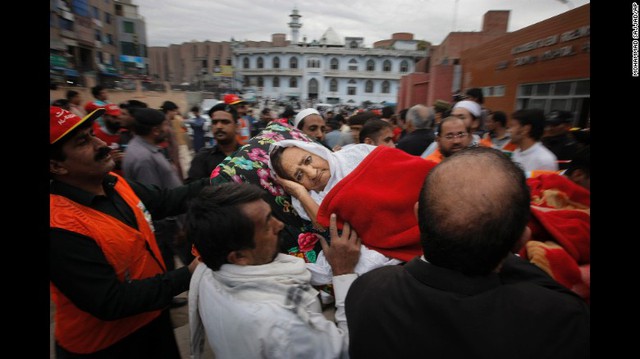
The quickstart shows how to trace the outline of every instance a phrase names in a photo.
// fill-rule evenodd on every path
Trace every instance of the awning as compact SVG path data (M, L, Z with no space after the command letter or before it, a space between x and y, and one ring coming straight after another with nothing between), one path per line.
M117 69L114 67L110 65L101 64L97 64L101 75L108 76L120 77L120 74L119 74Z

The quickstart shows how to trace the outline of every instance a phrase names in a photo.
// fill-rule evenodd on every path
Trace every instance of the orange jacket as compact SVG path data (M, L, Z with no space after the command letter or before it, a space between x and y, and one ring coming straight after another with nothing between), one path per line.
M140 200L123 178L111 172L118 178L115 188L135 214L139 231L104 213L77 203L62 196L50 194L50 227L61 228L92 238L101 248L107 260L113 267L120 281L148 278L164 272L166 269L152 229L148 222L151 218ZM116 320L104 321L80 309L51 283L50 286L52 298L56 306L55 319L55 339L65 349L75 353L88 354L104 349L124 338L151 321L160 314L160 310L150 311ZM146 248L147 242L154 256L163 265L162 269Z

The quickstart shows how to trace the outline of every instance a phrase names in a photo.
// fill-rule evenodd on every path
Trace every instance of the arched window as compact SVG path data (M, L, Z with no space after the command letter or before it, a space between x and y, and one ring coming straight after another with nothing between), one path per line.
M250 87L250 78L247 76L245 76L244 79L244 83L243 85L248 87L249 85Z
M289 81L289 87L291 88L295 88L299 87L297 85L297 79L295 77L291 77Z
M279 69L280 67L280 61L279 57L274 57L272 61L272 67L275 69Z
M333 70L338 70L339 68L339 62L337 58L332 58L330 62L330 69Z
M296 57L292 57L289 62L290 64L290 68L293 69L297 69L298 67L298 61Z
M245 57L244 59L243 57L243 68L245 69L249 69L249 58Z
M318 81L315 79L311 79L308 83L308 93L311 94L316 94L317 96L318 90Z
M278 78L277 76L273 78L273 87L276 88L280 87L280 83L279 76Z
M373 91L373 81L369 80L367 80L365 84L365 93L372 93Z
M383 63L383 71L386 72L390 72L391 70L391 61L387 60L386 59Z
M401 73L405 73L409 71L408 66L408 62L405 60L403 60L400 64L400 71Z
M329 91L333 92L337 92L338 90L338 83L336 79L331 79L330 82L330 89Z
M386 80L382 82L382 93L389 93L390 91L390 86L389 81Z
M260 69L264 68L264 61L262 57L258 57L257 60L257 68Z
M355 41L351 41L349 47L352 48L358 48L358 43L354 40Z
M357 63L358 63L356 59L353 59L349 60L349 68L348 66L349 71L357 71L358 69Z
M356 95L356 86L357 82L353 79L352 79L348 81L348 86L347 91L348 95Z
M262 76L258 76L260 77L257 77L257 86L259 87L263 87L264 85L264 81Z
M367 61L366 66L366 71L373 72L371 71L375 71L375 64L374 60L371 60L371 59Z

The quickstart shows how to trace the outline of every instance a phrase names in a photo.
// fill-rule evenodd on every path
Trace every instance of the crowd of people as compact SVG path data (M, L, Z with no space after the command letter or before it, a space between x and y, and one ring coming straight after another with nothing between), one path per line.
M590 357L590 144L586 136L575 136L573 113L560 110L521 109L511 113L485 108L481 90L472 88L450 101L437 100L433 106L418 104L406 109L336 111L286 107L279 113L266 106L255 119L249 103L230 93L202 116L200 106L193 106L184 118L176 104L166 100L158 110L137 99L113 104L105 87L96 86L86 104L73 89L50 106L50 295L55 306L55 350L57 358L180 357L169 309L187 305L192 358L200 358L206 344L217 358L384 358L428 356L452 358L475 357ZM332 306L336 312L330 320L323 311ZM185 126L192 127L192 137L186 136ZM188 301L178 296L188 290Z

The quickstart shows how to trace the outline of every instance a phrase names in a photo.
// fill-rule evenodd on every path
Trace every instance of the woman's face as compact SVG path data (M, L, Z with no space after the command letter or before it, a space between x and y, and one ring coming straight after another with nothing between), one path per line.
M288 147L283 151L281 161L285 172L296 182L301 184L308 190L313 190L319 193L324 189L330 178L330 171L328 161L319 156L298 147Z

